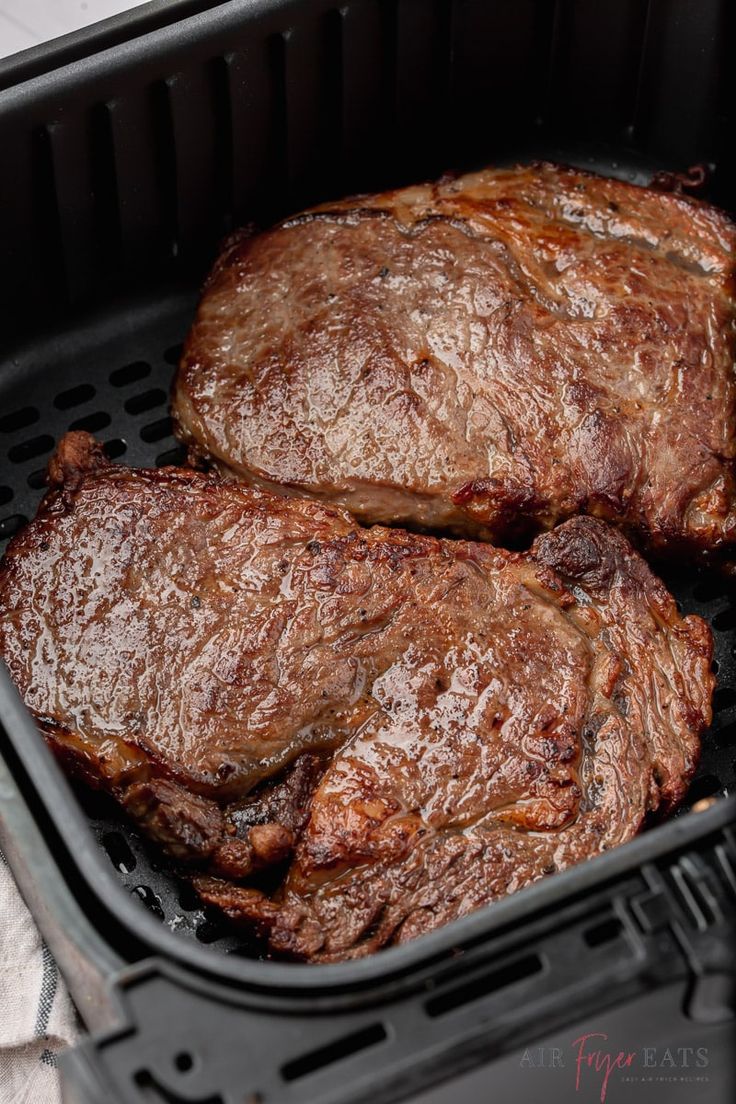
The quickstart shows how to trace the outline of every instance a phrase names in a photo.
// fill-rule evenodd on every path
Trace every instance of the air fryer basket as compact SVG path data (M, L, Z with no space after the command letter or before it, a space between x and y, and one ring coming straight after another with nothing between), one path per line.
M113 33L103 28L0 66L0 241L7 350L0 361L0 548L36 509L53 445L68 428L87 428L105 442L109 456L137 466L181 461L167 412L169 385L203 275L222 235L245 220L265 221L315 200L493 162L547 156L644 183L655 170L709 165L709 198L727 207L736 204L732 89L723 59L736 40L727 0L346 0L256 0L215 4L178 0L182 21L164 24L161 4L132 14ZM0 841L90 1027L108 1029L66 1060L69 1100L253 1101L398 1099L566 1023L675 983L692 1024L723 1023L734 1013L732 945L736 892L732 789L736 781L736 590L723 577L700 571L662 571L683 609L705 615L714 630L718 676L714 722L684 811L630 844L408 945L356 963L320 968L256 961L250 948L199 902L103 798L71 793L6 679L0 678Z

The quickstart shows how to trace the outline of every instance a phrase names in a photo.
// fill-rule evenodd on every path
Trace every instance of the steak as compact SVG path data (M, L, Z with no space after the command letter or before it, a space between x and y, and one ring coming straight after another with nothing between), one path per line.
M650 813L670 811L682 797L698 759L699 735L710 719L712 641L699 617L681 617L670 594L619 532L596 519L578 517L539 537L527 554L378 527L363 531L347 513L312 500L279 497L208 473L176 469L136 470L110 464L90 436L75 432L64 439L50 466L51 488L33 521L13 539L0 566L0 651L23 698L54 749L72 770L115 796L127 813L178 862L192 864L199 894L262 934L273 953L314 961L340 960L409 939L538 879L629 840Z
M509 544L582 512L619 523L646 548L687 557L722 558L732 554L736 535L734 500L734 223L703 202L547 164L480 173L317 207L260 234L240 233L226 246L209 279L177 373L173 407L179 433L194 453L257 485L313 495L349 508L359 520L454 532Z

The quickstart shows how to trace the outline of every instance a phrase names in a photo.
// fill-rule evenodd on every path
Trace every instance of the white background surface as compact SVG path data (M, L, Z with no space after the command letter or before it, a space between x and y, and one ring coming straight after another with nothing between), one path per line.
M146 0L0 0L0 57L9 55L123 11L140 5Z

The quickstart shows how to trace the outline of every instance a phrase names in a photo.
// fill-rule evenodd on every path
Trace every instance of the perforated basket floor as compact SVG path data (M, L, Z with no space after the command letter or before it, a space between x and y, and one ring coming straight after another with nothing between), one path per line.
M111 314L97 316L65 338L37 344L0 366L0 553L8 539L33 515L43 492L44 467L57 440L69 429L87 429L104 442L110 458L139 467L181 463L184 452L172 436L168 410L169 389L183 339L194 311L195 295L189 292L139 303L118 304ZM201 908L193 891L172 872L163 859L119 816L113 803L99 795L79 792L93 830L125 887L175 932L230 953L252 955L255 949L232 934L217 913ZM713 627L718 681L713 729L704 737L702 761L681 815L699 799L730 793L736 785L736 589L720 575L683 569L663 574L684 611L701 613Z

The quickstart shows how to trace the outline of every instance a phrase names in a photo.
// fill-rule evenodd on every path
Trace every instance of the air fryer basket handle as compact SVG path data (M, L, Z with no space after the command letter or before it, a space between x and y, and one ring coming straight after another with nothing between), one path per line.
M693 1021L709 1024L735 1018L736 966L733 961L736 909L729 885L736 865L732 830L727 827L705 850L687 852L669 865L649 865L609 886L608 891L567 906L553 916L536 917L499 940L466 948L422 977L392 982L392 988L299 1000L284 993L281 1000L225 990L157 958L120 972L113 985L126 1022L120 1029L91 1038L62 1059L66 1104L88 1104L101 1099L131 1104L152 1100L228 1104L304 1101L338 1104L402 1100L423 1087L519 1048L572 1022L589 1017L677 981L688 995L685 1011Z

